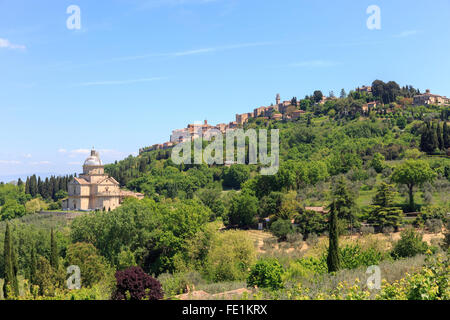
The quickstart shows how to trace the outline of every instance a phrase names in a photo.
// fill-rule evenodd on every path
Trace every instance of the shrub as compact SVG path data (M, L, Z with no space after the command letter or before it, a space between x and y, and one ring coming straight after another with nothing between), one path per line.
M316 274L327 274L328 270L327 264L326 253L319 258L311 257L304 258L297 260L297 263L302 267L307 270L309 270Z
M270 259L268 260L261 260L256 263L251 269L250 274L247 279L247 285L252 287L257 286L263 288L269 288L275 290L282 288L283 286L282 276L285 271L276 259Z
M272 238L265 238L263 241L263 246L264 250L271 249L275 248L277 241L275 238L271 237Z
M437 233L441 232L443 225L442 220L438 219L429 219L431 220L426 220L425 225L426 229L432 233Z
M273 223L272 224L270 228L270 230L274 236L275 236L280 240L285 240L288 234L293 232L293 230L292 223L287 220L279 219Z
M383 258L383 254L377 250L373 248L369 248L364 250L358 245L347 245L339 250L341 258L341 265L343 269L355 269L361 266L365 266L378 265Z
M407 274L406 277L391 284L385 284L377 298L381 300L450 300L449 275L449 259L439 256L433 259L427 258L427 263L419 272L412 274Z
M147 274L139 267L132 267L122 271L117 271L116 274L117 287L115 292L113 295L113 300L158 300L163 298L163 291L160 282Z
M243 280L246 278L249 267L254 263L256 256L255 248L252 240L242 231L227 231L216 236L212 241L206 260L206 265L205 270L209 277L209 279L215 282Z
M303 235L307 235L311 233L322 234L327 228L327 224L326 217L322 214L315 211L304 211L299 214L295 219L295 223L299 226L299 230Z
M286 237L287 242L289 242L291 244L298 244L303 242L303 235L299 233L288 233Z
M361 228L361 232L363 235L372 234L375 232L374 227L370 226L362 226Z
M165 273L158 276L158 280L161 284L165 295L168 297L174 296L180 294L186 293L188 290L193 291L200 285L204 285L206 282L201 276L198 272L194 272L179 273L173 274Z
M412 228L408 228L401 233L401 239L396 242L392 251L391 254L395 259L408 257L412 257L418 254L422 254L426 252L428 248L427 242L422 241L422 234L418 233Z
M316 246L319 241L318 237L316 233L313 233L309 234L306 240L306 242L309 247L313 247Z
M390 234L394 232L395 231L394 227L390 226L384 226L382 229L382 233L386 234Z

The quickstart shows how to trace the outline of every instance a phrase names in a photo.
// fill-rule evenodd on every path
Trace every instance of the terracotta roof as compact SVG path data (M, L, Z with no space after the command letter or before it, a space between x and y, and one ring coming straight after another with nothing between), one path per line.
M74 181L78 182L80 184L89 184L89 182L88 182L84 179L76 177L74 177Z

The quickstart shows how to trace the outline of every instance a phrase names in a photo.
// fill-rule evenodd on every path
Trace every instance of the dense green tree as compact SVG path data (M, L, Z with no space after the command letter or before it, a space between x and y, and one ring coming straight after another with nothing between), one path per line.
M320 213L313 211L302 210L295 218L295 222L298 226L298 231L306 237L310 234L321 234L327 230L327 225L326 216Z
M401 222L402 214L402 210L394 206L394 200L396 193L394 186L383 182L378 188L377 192L373 199L372 204L369 209L370 211L369 215L368 222L373 224L380 228L387 226L392 226L397 230Z
M56 273L50 264L50 263L44 256L39 256L37 259L36 270L35 283L39 288L39 295L44 296L53 296L57 287L58 287L58 283L55 281Z
M26 213L25 207L14 199L10 199L6 201L6 202L3 206L0 211L0 214L1 220L9 220L20 217L24 216Z
M283 283L282 276L284 272L284 269L276 259L268 259L264 260L260 260L251 268L250 273L247 279L247 285L250 287L269 288L273 290L277 290L283 288Z
M338 215L338 219L344 219L350 223L352 223L355 221L356 217L357 206L355 201L356 197L354 193L348 188L346 180L341 176L332 187L332 203L330 206L330 211L332 206Z
M137 263L148 272L158 274L168 271L172 273L175 269L175 260L182 259L185 253L187 240L192 238L196 233L202 230L211 217L211 210L196 200L177 200L165 203L156 203L152 200L146 199L140 201L136 199L126 199L120 207L110 212L98 212L80 217L74 220L71 227L71 236L72 242L83 242L92 243L107 260L116 267L119 263L119 255L125 246L136 254Z
M427 162L419 160L408 160L403 163L397 167L396 167L392 176L392 180L397 183L407 185L409 192L409 209L413 211L415 210L414 193L414 187L422 185L423 183L432 181L435 177L436 173L432 170Z
M385 162L384 164L385 158L382 154L377 152L378 153L375 153L372 160L370 164L372 168L374 168L377 173L381 173L385 167Z
M237 194L231 199L231 203L228 215L230 225L236 225L240 227L249 227L255 223L255 218L258 211L258 199L254 196L246 192L242 192L241 194Z
M315 90L313 94L313 98L316 103L320 102L323 98L323 93L319 90Z
M293 227L291 221L282 219L277 219L276 221L271 224L270 229L271 233L280 240L286 240L287 235L293 232Z
M86 243L75 243L68 246L66 258L68 265L76 265L80 267L82 278L82 287L89 287L102 281L110 281L114 279L113 269L109 265L104 257L100 256L97 249L92 244Z
M217 217L222 217L225 211L225 207L223 202L221 198L221 192L223 192L219 189L206 189L206 188L198 191L196 195L197 195L204 205L208 207L212 211L213 215L210 220L214 220Z
M264 218L275 214L280 211L281 206L283 198L283 193L279 192L272 192L267 196L265 196L260 199L258 209L258 215L262 218Z
M250 175L250 171L247 165L233 165L225 171L224 178L224 186L227 187L235 189L240 189L242 184L249 179Z
M414 230L413 228L409 228L401 232L401 238L395 243L391 253L392 256L397 259L402 258L412 257L418 254L423 254L427 251L429 247L428 247L427 243L422 240L422 235Z

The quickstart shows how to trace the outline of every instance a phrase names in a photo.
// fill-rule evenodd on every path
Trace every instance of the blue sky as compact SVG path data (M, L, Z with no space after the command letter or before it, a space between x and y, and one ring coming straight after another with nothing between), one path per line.
M277 92L284 100L296 96L301 98L317 89L339 93L341 88L349 90L377 79L397 81L400 85L411 84L423 90L429 88L435 93L450 96L450 38L450 0L423 1L287 0L107 0L98 1L0 0L0 181L32 173L68 173L79 172L87 151L93 146L99 150L105 163L120 160L146 146L167 141L172 130L193 122L207 120L212 124L232 121L236 113L248 112L259 106L271 104ZM366 10L369 5L378 5L381 10L381 30L369 30L366 25L368 17ZM65 24L70 15L65 12L69 5L78 5L81 10L81 30L69 30Z

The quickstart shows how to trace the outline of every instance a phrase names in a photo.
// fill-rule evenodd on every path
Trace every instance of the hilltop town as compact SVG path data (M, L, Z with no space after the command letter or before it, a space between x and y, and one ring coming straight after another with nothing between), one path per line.
M263 106L256 108L252 112L237 114L234 121L227 123L220 123L214 126L209 124L207 120L201 123L188 124L186 128L177 129L173 130L169 141L161 144L156 144L148 147L140 148L139 154L156 150L165 150L171 148L177 143L181 143L187 140L193 140L201 136L207 136L209 130L218 130L225 135L227 130L233 130L243 126L251 119L282 121L298 120L303 114L307 113L307 107L299 100L295 96L291 100L281 101L280 93L275 96L275 103L268 106ZM424 94L418 92L412 97L411 101L400 101L403 106L408 103L416 107L420 106L439 105L437 106L450 105L450 98L432 93L428 88ZM390 104L386 105L382 101L374 99L362 105L360 112L361 116L369 116L370 112L383 113L387 114L395 112L395 108L401 107L401 104ZM328 97L323 95L321 91L315 91L312 97L315 105L323 105L327 102L339 99L331 91ZM373 98L373 87L364 85L350 92L350 96L354 91L369 98ZM344 92L341 92L340 99L345 96Z

